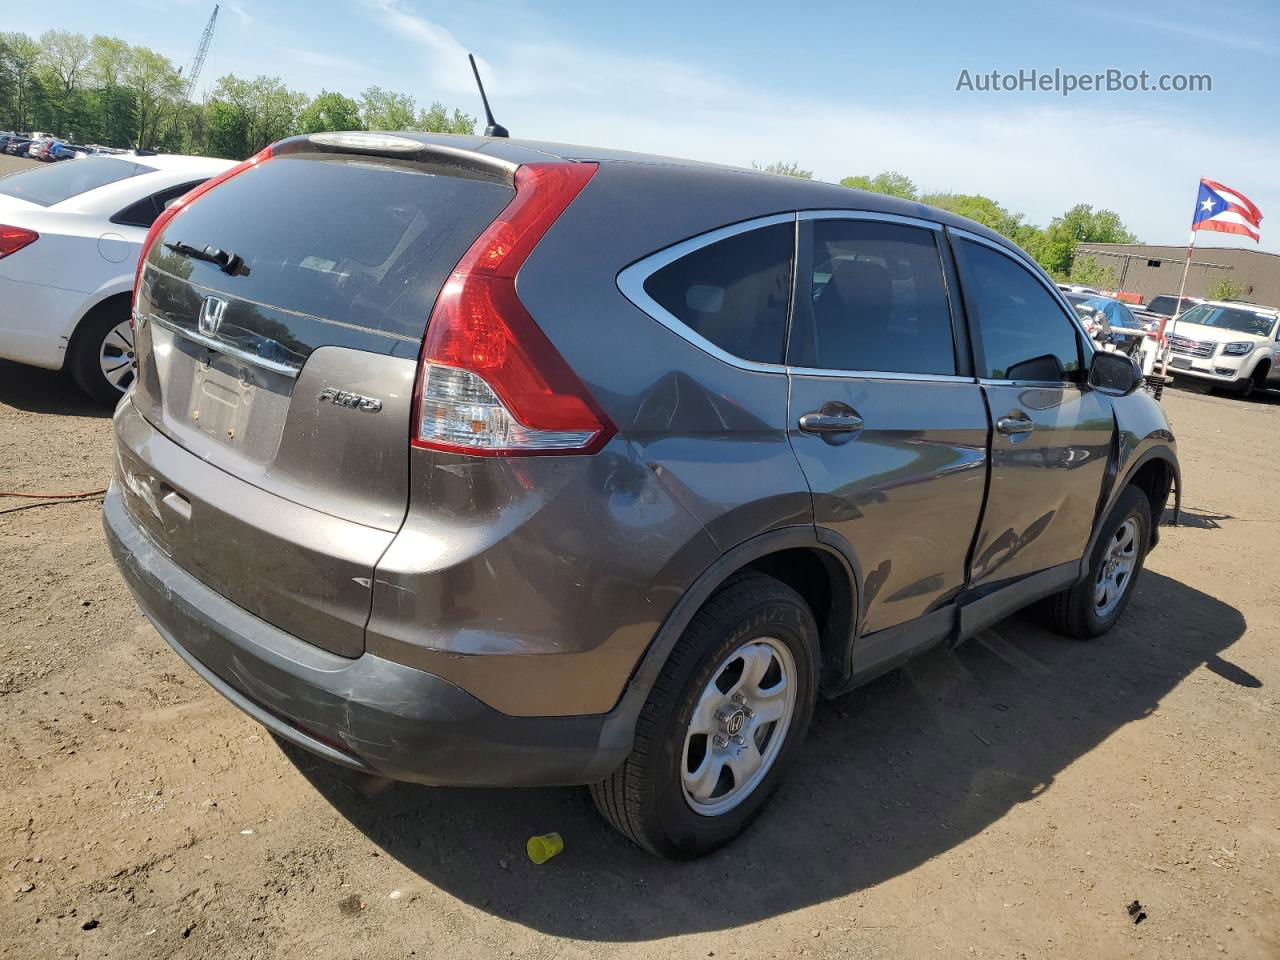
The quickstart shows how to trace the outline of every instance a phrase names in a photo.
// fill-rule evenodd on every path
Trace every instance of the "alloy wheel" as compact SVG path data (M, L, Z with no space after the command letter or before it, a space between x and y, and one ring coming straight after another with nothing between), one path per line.
M1114 611L1130 587L1138 556L1139 525L1135 518L1129 517L1118 529L1108 544L1095 586L1094 597L1095 612L1100 619L1105 619Z
M681 774L685 800L697 814L715 817L736 807L754 791L767 774L785 742L796 706L797 670L794 657L785 644L772 637L758 637L742 645L721 662L701 694L690 721L683 748Z
M133 381L135 374L134 332L127 320L118 324L107 332L99 349L99 364L103 377L121 393L125 392Z

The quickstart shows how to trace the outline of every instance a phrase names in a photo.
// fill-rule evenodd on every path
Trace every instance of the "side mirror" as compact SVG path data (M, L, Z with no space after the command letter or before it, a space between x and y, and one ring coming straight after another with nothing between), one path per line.
M1094 353L1089 369L1088 382L1091 387L1111 396L1126 396L1134 392L1143 382L1143 374L1140 365L1132 358L1126 354L1101 350Z

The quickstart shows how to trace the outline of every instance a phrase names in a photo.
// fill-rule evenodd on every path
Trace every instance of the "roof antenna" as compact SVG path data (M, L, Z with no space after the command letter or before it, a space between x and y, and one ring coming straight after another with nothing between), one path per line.
M478 70L474 56L469 53L468 57L482 100L486 117L487 123L484 133L485 137L492 137L509 138L509 133L506 128L496 122L492 113Z

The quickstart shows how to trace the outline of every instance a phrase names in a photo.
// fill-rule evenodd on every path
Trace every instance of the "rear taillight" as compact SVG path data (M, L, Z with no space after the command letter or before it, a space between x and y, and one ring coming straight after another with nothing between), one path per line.
M526 164L515 171L516 196L463 256L439 294L424 338L415 399L412 444L446 452L496 456L596 453L614 434L616 428L521 304L515 289L516 274L540 239L596 172L596 164Z
M135 273L135 280L133 290L133 309L130 315L130 325L134 325L139 282L144 264L154 243L172 219L195 200L216 186L245 171L253 168L271 157L273 148L269 146L247 160L200 184L179 198L158 215L150 228L142 246Z
M39 238L39 234L30 230L14 226L0 225L0 259L8 256L29 245Z

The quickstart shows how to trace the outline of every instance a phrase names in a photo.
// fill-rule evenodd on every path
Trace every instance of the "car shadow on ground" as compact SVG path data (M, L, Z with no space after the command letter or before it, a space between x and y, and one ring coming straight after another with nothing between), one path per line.
M1221 521L1236 519L1234 515L1226 514L1210 513L1182 507L1178 514L1176 525L1196 529L1216 530L1221 528ZM1163 525L1173 525L1173 509L1169 508L1166 512L1163 521Z
M113 411L86 396L65 373L0 360L0 404L33 413L42 414L104 418L111 416Z
M954 650L938 649L859 691L820 706L805 749L771 804L749 832L723 850L695 863L665 863L631 846L598 818L584 789L522 790L434 789L400 783L371 798L360 792L360 777L286 746L286 753L316 788L379 847L438 888L499 917L551 934L595 941L636 941L739 926L836 898L904 873L980 832L1014 808L1053 788L1057 774L1125 725L1145 719L1186 676L1209 660L1215 673L1235 683L1258 682L1218 656L1245 631L1241 612L1176 580L1147 571L1120 627L1090 645L1062 638L1020 614ZM554 830L565 836L565 852L539 868L522 853L527 836ZM1134 766L1135 785L1144 770Z
M1167 388L1182 394L1196 394L1232 400L1242 403L1249 403L1265 406L1280 405L1280 389L1272 388L1257 388L1247 397L1242 397L1233 390L1216 386L1205 382L1191 382L1184 379Z

